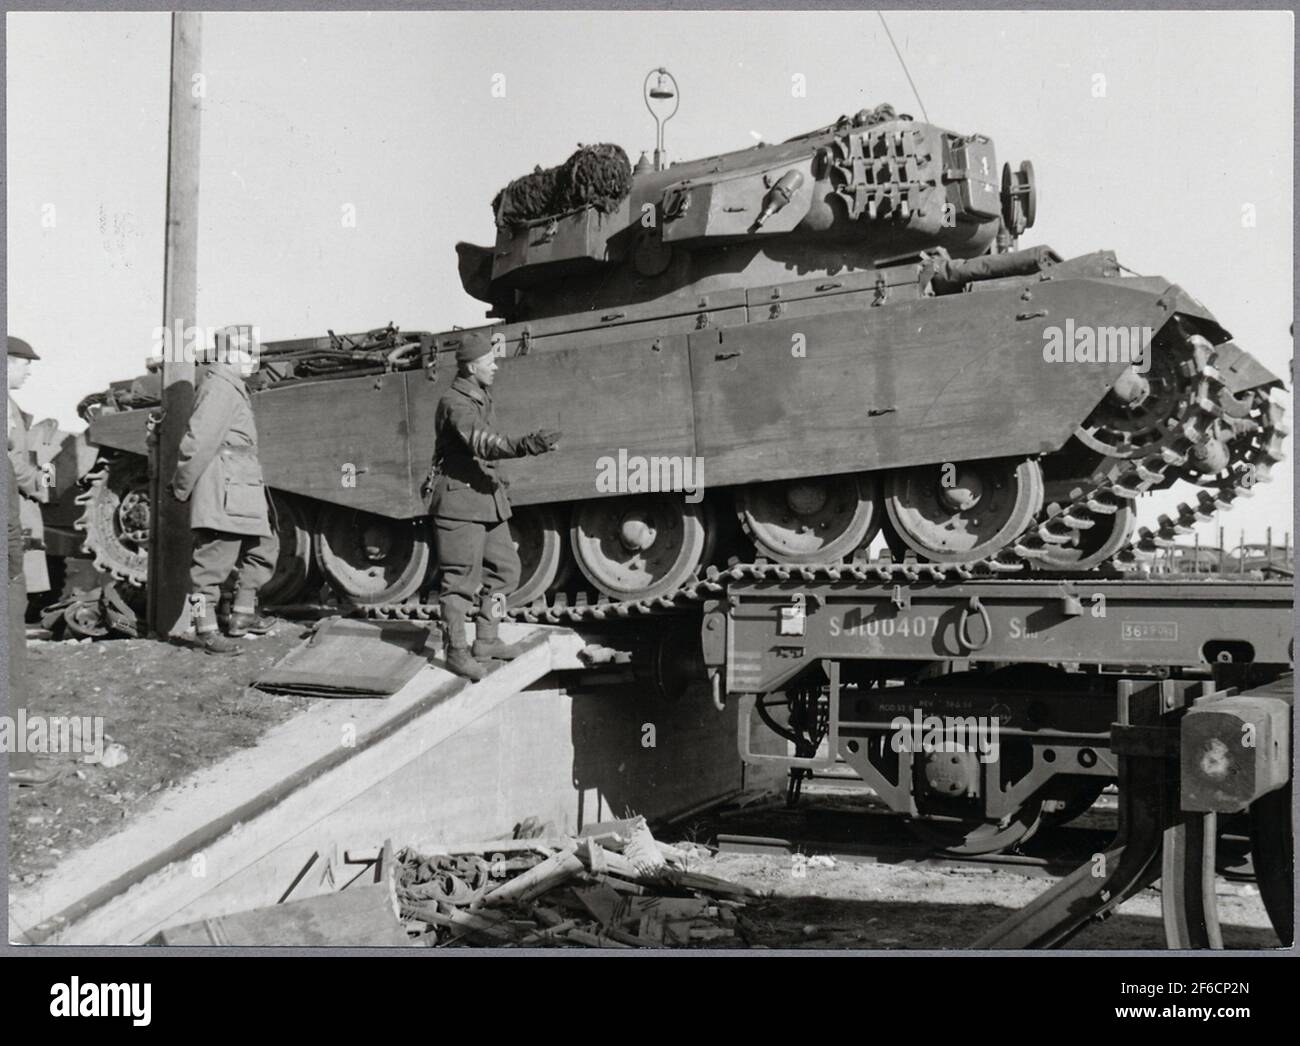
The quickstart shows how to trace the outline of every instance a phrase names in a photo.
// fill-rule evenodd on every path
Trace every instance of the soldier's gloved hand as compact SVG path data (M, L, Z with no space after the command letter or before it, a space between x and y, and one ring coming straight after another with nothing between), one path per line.
M539 455L556 449L558 442L562 435L559 431L540 430L523 437L523 445L527 453L531 455Z
M175 488L171 482L168 482L165 487L166 492L170 497L179 502L184 503L189 500L189 495L182 496Z

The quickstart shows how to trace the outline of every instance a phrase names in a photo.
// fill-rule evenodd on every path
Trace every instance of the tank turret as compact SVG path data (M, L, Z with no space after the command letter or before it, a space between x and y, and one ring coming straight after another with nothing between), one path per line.
M644 302L817 275L830 275L918 259L923 252L941 250L953 258L971 258L1010 247L1035 216L1032 166L997 171L992 139L983 135L958 133L920 122L884 104L776 145L764 145L656 169L643 163L633 172L620 148L600 145L578 150L564 165L517 179L493 200L498 235L493 248L458 244L465 291L493 306L490 315L510 322L620 304ZM575 172L603 170L599 200L575 187Z

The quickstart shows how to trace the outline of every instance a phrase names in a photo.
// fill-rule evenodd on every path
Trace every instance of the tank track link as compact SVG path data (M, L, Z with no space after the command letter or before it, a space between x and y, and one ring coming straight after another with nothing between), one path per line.
M842 581L870 581L900 584L1001 577L1009 572L1005 566L991 559L967 564L938 564L882 559L863 563L781 564L761 560L724 567L710 567L698 578L672 592L652 599L617 601L580 592L572 600L566 593L522 607L510 608L504 613L507 619L523 623L560 624L624 619L633 617L687 611L706 600L723 594L731 581L799 581L811 583ZM440 616L438 605L430 603L380 604L356 608L355 612L373 620L436 621ZM1107 576L1100 571L1089 576Z
M1213 346L1198 334L1180 339L1174 349L1183 355L1178 367L1188 380L1177 412L1166 421L1163 437L1137 456L1116 463L1102 481L1020 537L1000 558L1033 562L1044 559L1049 545L1068 542L1071 528L1086 529L1096 524L1100 515L1113 514L1121 505L1182 478L1215 489L1198 491L1196 507L1180 502L1176 518L1162 513L1155 529L1144 527L1107 561L1120 570L1136 570L1198 524L1212 521L1218 513L1250 495L1256 483L1269 481L1272 465L1282 460L1285 435L1284 408L1272 401L1268 389L1248 391L1241 400L1232 396L1215 367ZM1210 476L1196 468L1194 450L1213 438L1222 440L1230 453L1226 466Z
M74 528L83 535L83 548L91 555L95 567L116 581L133 587L142 586L145 580L144 560L101 540L104 530L112 526L107 520L95 518L97 510L104 507L98 502L108 484L111 470L119 456L107 453L101 456L79 482L82 489L75 497L75 503L83 507L84 511L74 524Z

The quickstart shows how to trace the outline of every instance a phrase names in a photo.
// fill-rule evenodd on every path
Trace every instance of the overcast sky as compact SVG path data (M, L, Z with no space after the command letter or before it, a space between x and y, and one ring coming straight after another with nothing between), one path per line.
M198 323L256 322L267 340L380 326L438 330L482 321L483 305L462 293L457 275L454 241L492 242L491 197L513 176L564 160L578 142L618 141L633 158L653 144L653 126L639 95L646 70L665 64L681 83L681 109L666 131L669 158L684 159L789 137L879 101L921 114L874 13L205 14ZM1278 374L1291 360L1293 32L1291 13L905 13L888 16L933 123L992 136L1001 160L1034 159L1040 187L1037 224L1021 244L1048 243L1067 256L1107 248L1133 270L1174 279L1213 310L1238 341ZM161 314L169 15L16 13L7 15L8 330L33 342L43 358L20 397L25 409L77 429L74 406L82 396L141 370ZM1291 529L1290 462L1277 480L1229 518L1232 530ZM1142 504L1146 519L1170 503L1167 495ZM806 97L791 96L795 73L806 81ZM505 76L505 97L492 96L496 75Z

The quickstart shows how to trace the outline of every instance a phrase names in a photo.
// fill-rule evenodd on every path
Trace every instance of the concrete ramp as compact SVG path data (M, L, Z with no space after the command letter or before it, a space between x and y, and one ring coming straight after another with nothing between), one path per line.
M559 672L580 669L581 637L563 628L504 626L503 636L526 646L525 654L473 685L430 663L390 699L323 701L269 732L257 744L197 773L161 797L154 806L117 833L69 856L41 882L11 895L9 937L14 942L85 945L142 943L169 926L310 895L303 869L312 869L316 893L332 887L317 880L321 867L345 868L349 852L375 851L389 838L397 845L498 837L529 816L571 833L590 822L633 811L654 818L684 811L743 788L744 770L735 751L735 712L719 713L707 699L669 703L626 683L571 693Z

